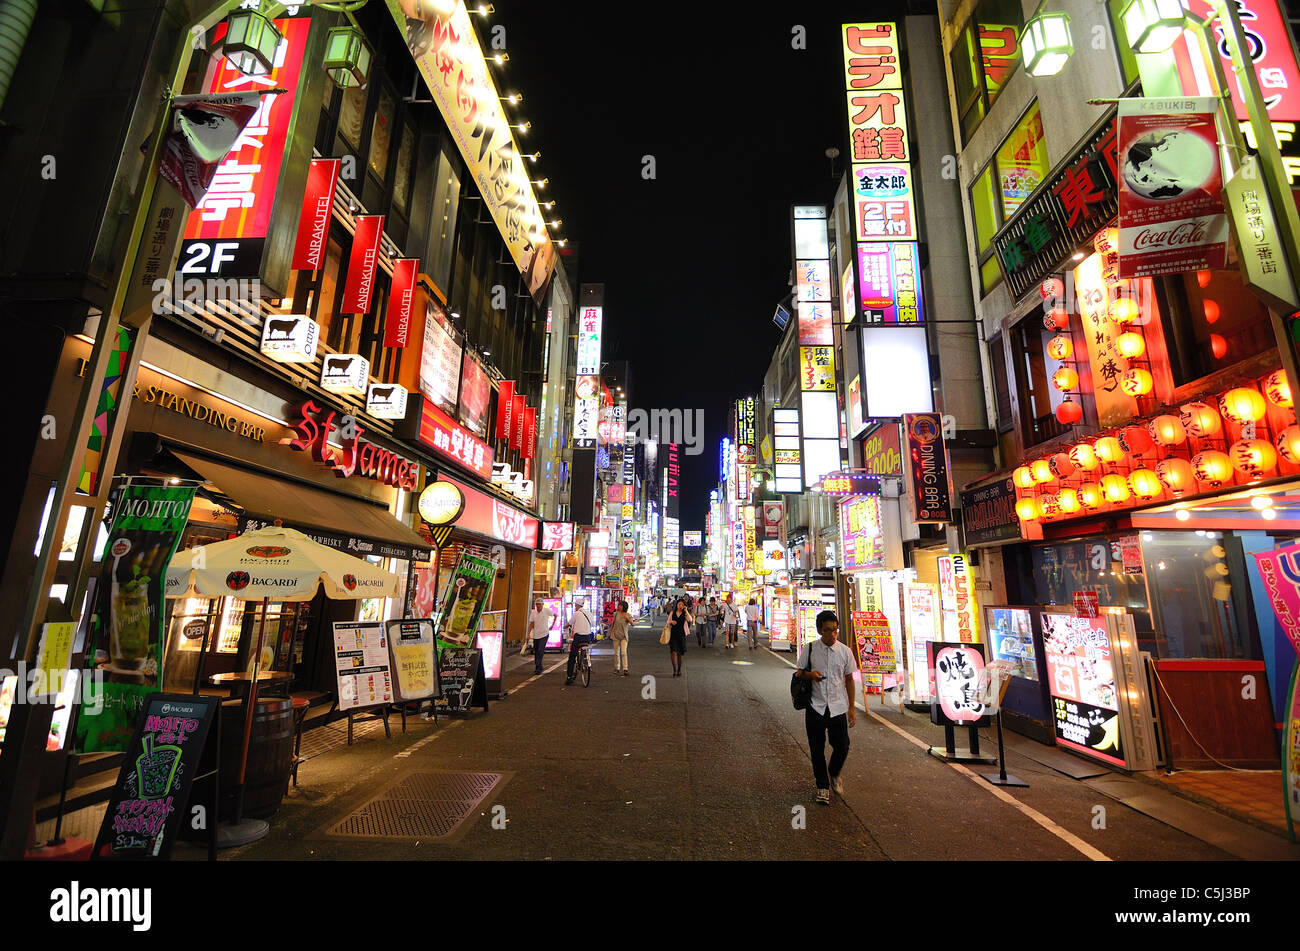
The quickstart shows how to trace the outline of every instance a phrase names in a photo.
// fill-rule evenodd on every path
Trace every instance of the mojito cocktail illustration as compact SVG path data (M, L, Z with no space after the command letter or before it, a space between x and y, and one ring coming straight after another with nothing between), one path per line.
M110 658L113 665L121 669L132 670L141 668L149 654L151 629L150 604L148 590L149 577L138 575L139 569L136 565L133 569L135 576L115 591L112 597L110 632Z
M136 759L137 792L140 799L162 799L170 792L180 760L182 752L180 746L170 745L153 746L153 735L146 735L143 739L144 752Z

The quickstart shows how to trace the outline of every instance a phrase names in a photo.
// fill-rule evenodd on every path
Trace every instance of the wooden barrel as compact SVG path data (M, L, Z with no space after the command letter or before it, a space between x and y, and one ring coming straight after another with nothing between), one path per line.
M291 700L286 697L258 697L251 729L245 783L243 817L267 819L276 812L287 790L293 758L294 723ZM220 783L222 796L221 816L223 820L233 816L244 725L244 701L232 700L222 704Z

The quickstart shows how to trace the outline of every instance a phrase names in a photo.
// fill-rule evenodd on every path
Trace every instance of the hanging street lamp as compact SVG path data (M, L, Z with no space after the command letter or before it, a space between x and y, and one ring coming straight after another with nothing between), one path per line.
M361 31L353 24L331 28L328 34L322 65L330 79L340 88L365 87L373 57L373 52Z
M1047 13L1033 17L1025 24L1020 37L1021 52L1026 70L1032 77L1043 77L1057 75L1073 53L1073 48L1068 15L1063 13Z
M226 19L227 33L223 43L224 56L243 74L253 76L269 75L274 65L275 54L283 38L271 19L257 10L239 9L231 13Z
M1131 0L1121 11L1121 19L1133 49L1136 53L1151 53L1167 51L1180 36L1186 25L1186 12L1180 0Z

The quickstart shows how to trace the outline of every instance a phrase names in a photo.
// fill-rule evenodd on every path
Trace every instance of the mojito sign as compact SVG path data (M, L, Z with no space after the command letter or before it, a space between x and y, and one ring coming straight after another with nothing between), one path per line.
M87 702L77 722L77 744L83 752L122 751L128 746L141 709L163 681L164 637L164 583L169 565L187 521L194 494L194 487L127 485L116 502L97 591L86 654L89 666L103 673L103 684L93 684L93 677L87 677ZM97 653L108 658L96 663Z
M468 647L476 633L479 620L488 600L498 570L492 561L466 554L462 554L444 592L438 626L438 645L440 650L444 647Z

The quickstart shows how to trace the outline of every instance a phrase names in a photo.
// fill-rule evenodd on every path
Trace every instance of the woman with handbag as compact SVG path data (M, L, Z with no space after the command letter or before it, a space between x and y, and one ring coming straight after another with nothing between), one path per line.
M621 673L625 676L629 676L628 665L628 634L632 621L628 613L628 602L620 600L618 604L618 609L610 626L609 634L613 643L616 668L615 674Z
M690 624L695 620L682 598L678 598L665 624L665 628L673 669L673 677L681 676L681 665L686 649L685 641L690 631Z

